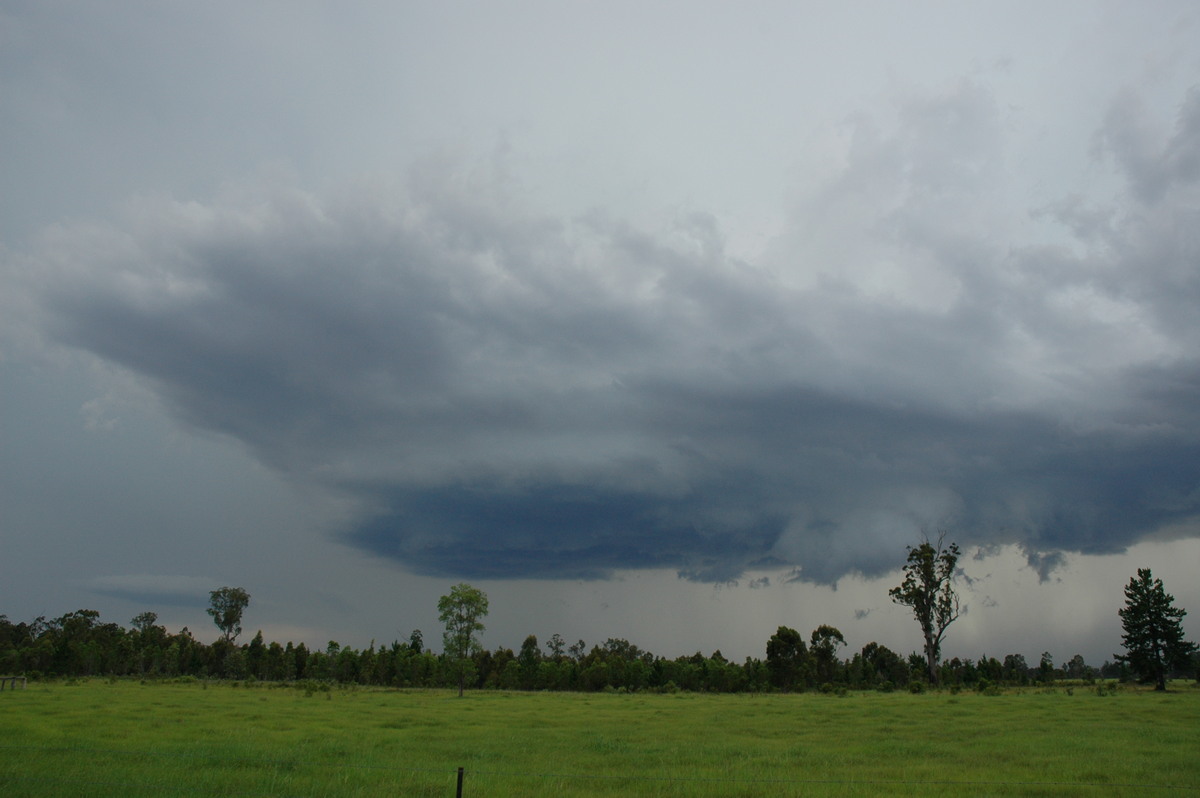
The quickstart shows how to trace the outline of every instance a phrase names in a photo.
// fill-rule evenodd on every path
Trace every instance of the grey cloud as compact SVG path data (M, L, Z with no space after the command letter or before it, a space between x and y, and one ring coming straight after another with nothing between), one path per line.
M1110 154L1122 168L1136 196L1145 203L1157 203L1172 187L1193 184L1200 178L1200 87L1193 87L1182 102L1173 133L1168 136L1154 129L1151 123L1152 118L1137 91L1127 88L1112 102L1094 145L1100 153Z
M1054 571L1066 565L1066 558L1063 552L1059 551L1043 552L1027 549L1026 554L1028 566L1038 574L1040 583L1050 581Z
M51 335L144 378L183 422L238 439L272 468L355 499L362 514L338 539L421 573L476 578L601 578L623 568L666 568L690 579L724 583L753 568L791 569L791 577L832 583L848 573L882 574L925 527L948 526L962 545L1019 542L1040 574L1048 575L1064 551L1117 552L1160 526L1200 511L1200 430L1196 416L1198 362L1137 343L1193 340L1200 325L1179 296L1194 296L1194 276L1182 268L1196 246L1188 196L1165 193L1152 214L1115 221L1105 232L1122 246L1103 255L1069 255L1053 249L998 247L981 233L994 209L974 196L1002 146L994 100L985 89L970 84L913 104L894 129L867 133L825 196L834 215L820 250L796 249L776 270L730 257L713 216L686 214L669 230L649 230L604 214L561 220L526 212L506 197L495 176L424 163L411 175L407 194L323 200L294 189L274 189L243 203L142 205L117 229L68 227L47 238L30 279ZM1182 182L1188 180L1188 121L1166 148ZM827 266L809 259L847 247L838 279L803 279ZM1065 299L1085 290L1107 292L1126 315ZM918 271L881 276L862 271L884 255ZM1166 252L1149 270L1175 287L1135 271L1135 263ZM922 296L921 274L939 281L936 302Z
M86 587L94 593L152 606L199 607L208 605L209 592L217 587L210 579L175 575L133 574L98 577L90 581Z

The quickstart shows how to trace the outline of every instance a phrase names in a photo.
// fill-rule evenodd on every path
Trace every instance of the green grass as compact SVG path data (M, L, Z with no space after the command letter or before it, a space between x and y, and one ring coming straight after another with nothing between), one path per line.
M329 796L453 796L457 767L465 768L464 796L1097 795L1161 795L1200 791L1197 732L1200 728L1200 691L1183 683L1166 695L1128 689L1100 697L1092 690L1029 690L988 697L971 693L804 695L664 695L472 693L461 699L449 692L358 690L306 691L279 687L93 681L77 683L40 683L0 694L0 796L280 795Z

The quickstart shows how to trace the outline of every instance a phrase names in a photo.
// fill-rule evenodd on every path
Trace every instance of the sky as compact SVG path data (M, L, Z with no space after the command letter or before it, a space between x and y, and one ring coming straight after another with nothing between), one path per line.
M384 645L419 628L437 649L436 598L464 580L490 595L485 646L518 648L527 634L597 643L618 636L665 657L699 652L761 657L776 627L838 626L851 654L874 640L905 654L921 647L916 621L888 598L910 546L943 533L963 548L956 584L965 610L945 640L945 656L1083 656L1096 666L1119 651L1122 590L1138 568L1150 568L1183 608L1200 613L1200 22L1194 2L378 2L14 2L0 4L0 612L16 622L88 608L121 625L145 609L208 640L218 634L205 612L209 591L232 584L252 594L243 627L279 641Z

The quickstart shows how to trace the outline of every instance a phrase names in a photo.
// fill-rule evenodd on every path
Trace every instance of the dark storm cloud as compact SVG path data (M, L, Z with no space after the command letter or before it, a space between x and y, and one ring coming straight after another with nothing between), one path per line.
M923 530L945 525L961 544L1019 543L1044 579L1067 551L1116 552L1162 525L1200 512L1197 334L1195 92L1188 96L1175 133L1156 150L1109 118L1101 139L1122 165L1133 196L1105 209L1060 203L1047 210L1082 248L997 245L985 236L994 209L973 199L998 155L1001 123L989 93L969 84L909 107L891 132L861 122L846 167L827 187L823 249L793 254L795 272L757 267L729 255L714 217L686 214L671 230L648 230L599 213L576 219L541 218L516 207L490 175L434 164L416 168L402 196L366 192L334 203L282 188L240 203L142 205L121 229L63 228L47 235L34 277L52 336L145 378L179 418L196 427L232 436L280 472L357 499L362 515L339 539L422 573L471 577L598 578L623 568L669 568L692 580L727 581L752 568L798 568L802 579L832 582L849 573L881 574ZM875 258L911 265L913 274L875 273L872 293L857 271ZM845 273L795 279L828 266L843 257Z
M350 540L366 549L397 558L419 572L442 576L466 576L472 578L504 578L514 575L537 578L591 579L607 576L612 570L631 567L680 569L681 576L706 581L726 581L737 577L747 564L766 556L784 528L784 519L761 513L730 523L716 523L710 514L715 497L689 494L676 497L632 494L577 485L515 485L475 484L450 486L390 496L391 511L355 529Z

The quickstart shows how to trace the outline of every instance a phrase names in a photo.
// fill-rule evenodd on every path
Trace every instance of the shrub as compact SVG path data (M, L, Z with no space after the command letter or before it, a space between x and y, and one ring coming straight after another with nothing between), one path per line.
M297 689L303 689L306 697L310 697L316 692L330 693L331 689L329 682L321 681L310 679L298 680L292 685Z

